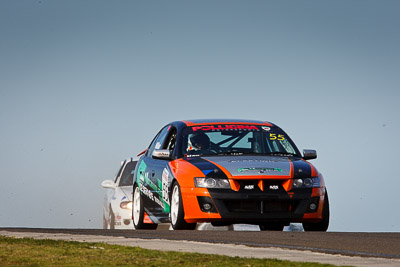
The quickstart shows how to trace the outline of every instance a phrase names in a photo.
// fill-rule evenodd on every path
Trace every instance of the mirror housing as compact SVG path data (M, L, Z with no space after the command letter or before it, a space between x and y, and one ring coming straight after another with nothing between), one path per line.
M307 149L303 149L303 157L301 157L305 160L309 160L318 158L317 157L317 153L316 150Z
M102 187L104 188L108 188L115 189L116 187L116 183L115 185L114 181L110 180L104 180L101 184Z
M152 153L152 157L158 159L171 159L171 151L167 149L155 149Z

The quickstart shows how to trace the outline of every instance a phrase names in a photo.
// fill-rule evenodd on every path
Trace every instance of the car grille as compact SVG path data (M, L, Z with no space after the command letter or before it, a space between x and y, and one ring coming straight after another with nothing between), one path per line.
M220 199L225 211L231 213L256 213L260 214L277 213L286 213L295 212L299 205L300 200L290 198L288 194L281 184L285 181L283 180L262 180L264 190L261 190L259 185L260 179L252 179L248 180L235 180L240 186L238 193L241 194L245 194L246 198L232 199Z
M290 212L296 210L297 206L297 201L270 200L225 200L222 201L228 212L243 213L278 213L282 212L283 213Z

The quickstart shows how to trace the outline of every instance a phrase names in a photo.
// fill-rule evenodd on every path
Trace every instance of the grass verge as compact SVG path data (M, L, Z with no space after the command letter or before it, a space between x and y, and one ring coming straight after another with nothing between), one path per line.
M111 245L103 243L84 243L72 241L41 240L29 238L16 238L0 236L0 266L164 266L261 266L299 266L303 267L326 266L335 266L315 263L292 262L273 259L261 259L221 256L196 253L166 252L144 249L136 247L131 247L115 245Z

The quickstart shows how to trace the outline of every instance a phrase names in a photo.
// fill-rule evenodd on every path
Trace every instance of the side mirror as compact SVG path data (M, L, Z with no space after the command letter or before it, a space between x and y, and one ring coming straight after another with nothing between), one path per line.
M303 159L306 160L316 159L317 158L317 154L316 150L304 149L303 152Z
M116 184L111 180L104 180L101 184L102 187L105 188L109 188L113 189L116 188Z
M167 149L155 149L152 154L152 157L158 159L171 159L171 151Z

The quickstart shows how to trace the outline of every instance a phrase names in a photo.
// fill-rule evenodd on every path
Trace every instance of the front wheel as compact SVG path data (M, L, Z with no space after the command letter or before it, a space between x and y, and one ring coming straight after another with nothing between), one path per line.
M148 224L143 222L144 218L144 210L142 198L139 187L135 184L133 191L133 207L132 211L133 215L133 222L135 229L155 229L157 228L157 224Z
M171 206L170 213L171 225L174 230L194 230L196 226L196 223L187 223L184 219L184 212L181 193L179 185L176 181L172 186Z
M325 192L325 196L323 210L323 218L321 222L315 223L311 222L303 223L303 227L305 231L319 231L326 232L329 226L330 213L329 206L328 194L326 190Z
M115 216L111 207L110 205L109 214L109 229L114 230L115 228Z
M115 227L115 215L113 213L111 206L109 208L109 212L107 218L103 211L103 229L114 229Z
M103 229L108 229L108 224L104 214L103 215Z

